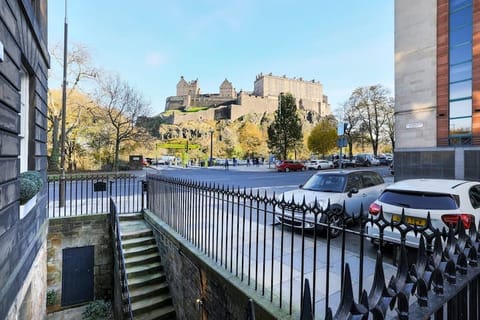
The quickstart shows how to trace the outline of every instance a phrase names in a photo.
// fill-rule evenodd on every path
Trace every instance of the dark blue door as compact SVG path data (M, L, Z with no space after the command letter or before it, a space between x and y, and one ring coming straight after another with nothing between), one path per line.
M94 256L94 246L87 246L85 247L71 248L63 249L62 285L62 306L67 306L89 301L93 301L94 297L94 280L93 276Z

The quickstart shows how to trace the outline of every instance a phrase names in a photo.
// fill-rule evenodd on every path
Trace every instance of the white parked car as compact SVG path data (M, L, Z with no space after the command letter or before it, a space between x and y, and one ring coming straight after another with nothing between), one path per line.
M440 179L412 179L398 182L388 186L374 203L370 204L369 214L377 217L382 208L386 221L400 222L403 210L405 215L404 222L411 225L422 227L427 224L427 214L430 213L432 226L440 230L449 225L456 225L459 218L467 229L473 224L477 225L480 218L480 183L471 181ZM400 238L398 230L387 227L384 231L384 239L387 243L400 244ZM418 247L420 237L412 232L407 234L406 241L406 246L413 247ZM380 234L377 225L367 225L369 235L375 236L371 241L378 242L376 238Z
M329 169L334 168L334 165L332 161L324 160L312 160L305 164L305 165L307 169L312 170Z
M336 170L325 172L317 173L312 176L302 185L297 189L283 193L279 198L291 202L293 197L294 203L299 204L303 203L304 198L307 204L312 206L317 201L318 206L325 210L330 200L330 210L339 213L330 216L330 224L334 226L341 227L346 218L359 217L359 212L362 205L364 210L362 214L367 217L369 205L379 196L386 186L383 179L377 172L365 170L353 171ZM293 228L299 228L312 229L317 228L320 232L325 233L324 228L316 223L328 223L326 215L318 215L316 221L314 215L310 213L305 214L305 219L303 219L303 212L292 212L292 207L283 209L277 206L275 219L278 222ZM330 235L335 238L340 233L340 229L330 229ZM339 216L342 212L342 207L345 202L344 216Z

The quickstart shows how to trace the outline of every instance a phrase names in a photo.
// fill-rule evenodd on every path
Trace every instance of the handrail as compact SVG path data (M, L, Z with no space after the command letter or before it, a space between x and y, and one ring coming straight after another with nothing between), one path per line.
M113 240L116 248L119 256L120 268L120 273L122 284L122 302L125 301L128 303L124 306L122 306L123 312L128 314L131 320L133 320L133 312L132 310L130 294L128 286L128 277L126 271L125 259L119 228L119 218L117 209L115 203L111 197L110 199L110 206L111 222L112 232L115 236Z

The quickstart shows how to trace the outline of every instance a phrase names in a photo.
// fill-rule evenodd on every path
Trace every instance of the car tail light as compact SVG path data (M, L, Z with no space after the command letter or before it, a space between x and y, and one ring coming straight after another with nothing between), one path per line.
M470 214L445 214L441 216L442 221L447 225L450 226L448 225L456 226L457 223L459 218L463 222L465 229L469 229L471 223L474 223L474 217Z
M378 204L374 202L375 203L372 203L369 207L369 213L372 215L377 215L379 214L381 210L381 206Z

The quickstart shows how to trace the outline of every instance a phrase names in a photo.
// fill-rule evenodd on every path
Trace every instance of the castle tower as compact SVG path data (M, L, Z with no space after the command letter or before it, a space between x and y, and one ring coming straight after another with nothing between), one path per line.
M236 92L234 88L233 87L232 83L225 79L220 86L220 90L219 90L221 98L222 97L229 97L233 98L236 97Z
M195 81L188 82L185 80L183 76L181 76L180 80L177 84L176 89L177 87L177 96L189 96L193 97L199 95L200 93L200 89L198 85L198 79L194 80Z

